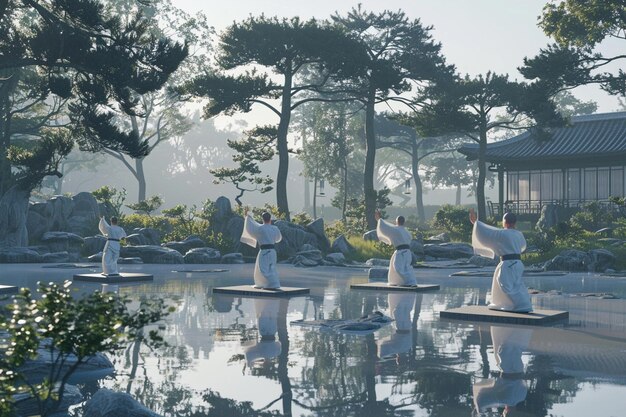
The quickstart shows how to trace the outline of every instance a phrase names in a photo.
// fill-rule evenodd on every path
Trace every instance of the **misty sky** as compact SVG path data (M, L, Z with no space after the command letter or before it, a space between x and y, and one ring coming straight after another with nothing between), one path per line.
M361 3L366 10L379 11L385 9L403 9L410 18L420 18L423 24L434 26L433 35L443 46L443 52L449 62L456 65L460 73L473 75L490 71L509 74L513 78L522 78L516 68L521 65L524 56L533 56L550 41L537 26L537 19L548 0L362 0ZM296 0L236 0L224 1L172 0L175 6L190 12L203 10L218 32L234 21L244 19L250 15L291 16L326 18L336 11L343 13L357 5L359 1L331 0L300 1ZM598 102L600 112L619 110L617 100L594 87L582 87L573 92L581 99L592 99ZM616 43L604 47L615 51L620 46Z

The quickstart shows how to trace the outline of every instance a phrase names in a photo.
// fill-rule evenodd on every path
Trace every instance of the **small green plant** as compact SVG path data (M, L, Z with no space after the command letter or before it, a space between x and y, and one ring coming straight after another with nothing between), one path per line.
M309 214L305 212L300 212L302 213L298 213L293 216L292 215L291 221L295 224L302 226L305 226L309 224L313 221L313 219Z
M349 243L356 249L356 254L349 257L349 260L360 262L364 262L372 258L378 258L389 259L395 250L393 246L385 244L379 241L367 241L358 236L352 236L348 238Z
M151 216L153 212L157 210L163 205L163 198L157 195L155 195L145 200L141 201L137 203L125 205L129 208L139 214L143 214Z
M93 191L92 194L96 199L99 202L104 204L111 210L113 215L121 218L122 214L121 209L126 199L127 193L126 189L118 190L116 188L107 186L102 187Z
M472 226L468 216L468 210L464 207L445 204L435 214L433 221L433 227L442 229L450 234L451 239L455 240L468 241L471 239Z
M63 393L70 376L90 357L101 352L112 352L123 348L142 333L145 326L160 321L171 311L162 300L143 300L137 309L132 312L128 307L130 300L116 294L96 291L79 298L72 297L71 282L66 281L64 285L50 284L39 284L40 297L33 297L29 289L24 288L5 309L0 316L0 415L12 415L16 395L25 394L37 401L39 416L46 416L56 411L63 398ZM49 377L41 381L31 381L26 373L21 372L22 366L36 357L42 348L51 359ZM163 339L152 329L144 339L153 346L163 344Z

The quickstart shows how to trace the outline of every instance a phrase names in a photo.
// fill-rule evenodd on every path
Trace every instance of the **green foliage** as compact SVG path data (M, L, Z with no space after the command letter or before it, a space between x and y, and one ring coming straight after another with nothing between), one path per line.
M454 206L447 204L437 211L433 219L433 226L444 230L449 233L451 239L456 240L464 241L466 242L471 240L472 227L473 227L469 219L469 213L466 207L458 206Z
M390 259L395 249L393 246L385 244L379 241L367 241L359 236L351 236L347 238L349 242L356 250L356 255L351 256L349 260L360 262L364 262L372 258L377 258Z
M143 214L134 213L132 214L123 216L120 221L120 226L124 228L128 232L136 228L152 228L157 230L164 236L172 232L173 229L172 220L163 216L150 216Z
M155 211L159 209L163 205L163 198L157 195L155 195L145 200L141 201L137 203L127 205L125 206L129 208L139 214L145 214L149 216Z
M569 223L572 228L580 230L595 231L603 227L607 227L615 220L614 213L607 207L602 205L597 202L590 202L585 205L582 210L576 213L570 218Z
M309 214L305 212L295 214L291 219L291 222L298 225L302 226L306 226L314 220Z
M350 199L348 202L348 206L346 211L347 223L347 229L349 232L348 236L361 235L367 231L366 204L365 199ZM386 187L376 192L376 208L380 211L383 218L387 217L384 209L393 204L389 197L391 190Z
M69 378L89 357L101 352L112 352L123 348L142 333L144 326L161 321L171 310L160 300L143 300L137 309L132 312L128 307L130 300L115 294L96 291L79 298L72 297L71 282L66 281L64 285L40 283L38 290L40 296L35 298L29 289L23 289L0 315L0 412L6 416L13 407L12 396L23 392L37 400L41 417L53 413L61 401L65 386ZM21 372L20 367L37 356L39 347L48 352L53 360L50 364L50 377L42 381L30 381L26 373ZM156 331L150 331L147 341L153 345L162 344L162 339Z
M180 241L191 235L199 235L206 234L209 225L208 221L198 217L198 212L196 206L189 207L183 203L172 208L162 210L163 215L171 220L172 231L166 235L166 239L170 241Z
M121 209L126 199L127 194L126 189L118 190L115 187L104 186L96 190L92 191L92 195L96 198L97 201L104 204L113 211L113 215L114 215L121 219L123 216L121 212Z

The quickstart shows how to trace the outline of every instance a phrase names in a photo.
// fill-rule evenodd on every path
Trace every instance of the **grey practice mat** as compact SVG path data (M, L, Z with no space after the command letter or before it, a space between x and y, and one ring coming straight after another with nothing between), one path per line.
M179 273L214 273L227 272L230 270L224 269L192 269L188 270L172 270L172 272Z
M307 288L289 287L282 287L275 290L255 288L250 285L238 285L240 286L218 287L212 289L213 293L227 294L249 296L268 296L273 297L292 296L308 294L311 290Z
M154 276L150 274L138 273L122 273L119 275L112 275L106 276L99 273L93 273L91 274L76 274L72 277L74 281L92 282L103 283L128 283L146 281L152 281Z
M440 311L440 317L450 319L502 323L532 325L544 325L550 323L568 320L570 314L566 311L550 310L536 310L530 313L518 313L494 310L490 310L487 306L470 305L444 311Z
M78 268L95 268L99 266L96 264L85 264L63 263L59 263L61 264L45 265L41 267L44 268L57 269Z
M18 287L14 286L0 285L0 295L11 294L17 294L19 290Z
M289 323L292 325L307 327L313 327L318 328L323 331L334 331L347 334L362 335L370 334L393 321L394 320L388 317L377 311L367 316L365 316L355 320L339 319L317 320L296 320Z
M488 277L492 277L494 272L495 271L459 271L453 273L449 275L450 277L457 276L465 276ZM570 272L556 271L524 271L523 276L563 276L568 274Z
M415 286L391 286L384 282L368 282L370 283L358 284L351 284L350 287L352 289L367 290L388 291L396 291L419 292L435 290L439 290L441 286L433 284L422 284Z

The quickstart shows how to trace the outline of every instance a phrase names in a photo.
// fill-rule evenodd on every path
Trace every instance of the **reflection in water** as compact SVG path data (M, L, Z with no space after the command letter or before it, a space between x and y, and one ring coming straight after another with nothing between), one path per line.
M524 379L524 365L522 361L523 352L528 346L533 333L532 328L491 326L491 335L496 362L501 371L495 379L488 379L475 383L473 387L474 404L477 412L482 413L491 408L504 408L503 415L507 415L516 405L525 400L528 391Z
M415 293L409 293L393 292L388 294L388 303L391 316L394 320L393 326L396 331L390 336L378 341L378 357L382 359L395 356L397 362L401 361L401 354L406 354L410 352L412 347L414 338L412 333L416 330L414 321L411 321L411 311L416 310L416 316L420 312L422 296Z
M252 367L256 363L260 362L264 363L268 363L274 358L279 356L281 352L281 343L275 339L278 331L278 320L279 308L281 303L288 303L288 300L272 298L259 299L254 299L254 306L256 314L260 339L252 345L245 348L244 353L246 361L248 367ZM282 310L286 312L286 308Z

